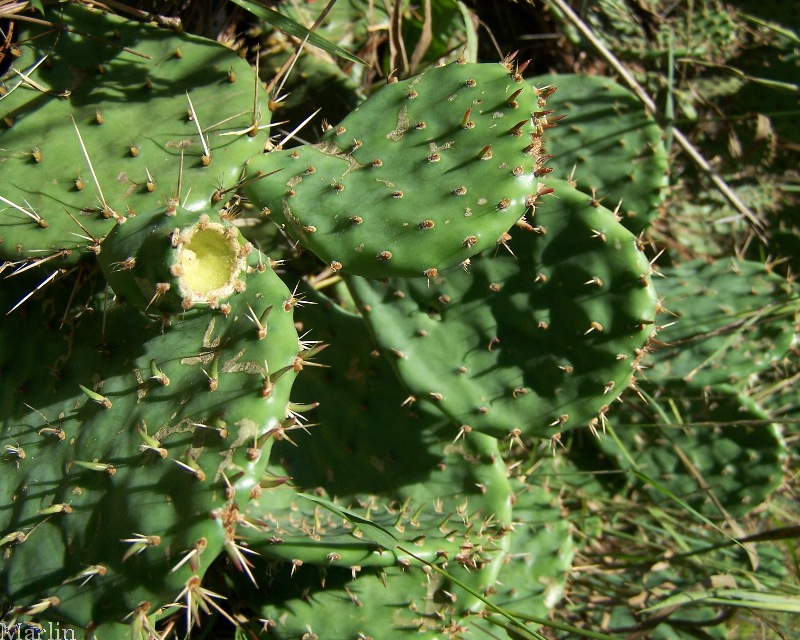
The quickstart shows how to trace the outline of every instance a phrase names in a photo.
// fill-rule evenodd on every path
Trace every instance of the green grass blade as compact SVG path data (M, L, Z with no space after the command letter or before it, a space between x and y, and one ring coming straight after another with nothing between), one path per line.
M800 44L800 35L792 30L776 23L765 20L754 15L739 11L738 14L739 17L761 27L769 30L776 34L787 38L796 44Z
M299 496L315 503L352 523L357 526L364 536L387 550L397 550L404 553L443 576L481 601L491 610L506 619L516 633L534 640L545 640L541 635L526 628L525 623L491 602L483 594L479 593L446 571L400 546L397 538L383 527L328 500L310 494L298 493Z
M236 4L249 12L261 20L267 22L283 32L301 39L307 39L308 43L320 48L330 54L364 66L370 66L365 61L315 33L293 20L274 10L263 6L257 2L250 0L231 0Z
M620 636L614 636L604 633L583 628L549 619L539 618L516 612L510 613L520 619L521 619L554 629L571 633L570 638L585 638L591 640L621 640Z
M623 456L627 461L632 469L637 469L638 465L633 458L631 454L621 441L615 431L612 425L608 424L606 426L606 431L614 441Z
M475 29L472 23L472 17L469 10L464 3L459 0L458 5L458 9L462 16L466 30L466 44L464 48L464 58L470 62L478 62L478 37Z
M543 636L527 628L524 621L506 610L490 601L486 596L476 591L469 586L453 576L445 570L417 556L409 550L399 547L399 550L409 555L444 577L482 602L488 609L504 618L507 622L495 622L498 624L522 637L531 638L534 640L547 640Z
M641 613L650 613L664 609L695 604L706 604L792 613L800 613L800 597L796 596L772 594L740 589L711 589L679 593L674 595L651 607L644 609Z
M675 67L674 34L670 30L668 42L667 86L667 90L665 110L665 146L668 150L672 148L673 140L673 128L675 125L674 95L675 87L675 80L674 75Z
M761 77L749 75L741 70L729 65L720 64L699 60L695 58L681 58L681 62L686 64L697 65L713 69L722 70L745 81L751 82L772 88L789 92L796 93L800 92L800 84Z
M696 517L706 525L712 528L722 534L733 543L748 551L741 542L727 533L716 524L673 493L668 489L651 478L640 472L633 469L628 470L636 477L643 482L651 486L658 491L677 503L681 507Z
M365 537L387 550L394 550L398 548L399 541L393 534L381 526L338 505L328 500L308 494L300 493L299 496L315 503L330 511L357 526Z

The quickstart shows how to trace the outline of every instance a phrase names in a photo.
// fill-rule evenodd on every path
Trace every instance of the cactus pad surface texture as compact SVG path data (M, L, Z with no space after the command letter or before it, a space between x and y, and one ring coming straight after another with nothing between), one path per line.
M654 351L654 363L659 379L680 378L698 385L732 384L742 389L755 383L760 376L779 364L783 359L792 357L791 349L797 345L798 292L796 287L761 263L747 260L723 260L713 263L695 260L661 270L664 277L658 292L663 296L663 304L674 320L657 336L664 346Z
M258 255L250 257L249 291L230 297L226 311L201 307L168 319L111 306L103 292L57 284L4 322L2 411L4 442L15 442L13 454L6 446L0 483L4 508L2 515L4 589L20 617L49 602L47 617L86 628L143 614L189 594L212 560L226 549L237 559L237 504L246 504L268 461L271 435L281 429L287 413L288 397L300 348L290 308L283 308L292 295L270 268L259 270ZM266 316L267 336L260 340L249 309ZM15 288L3 288L4 309L14 301Z
M639 471L709 518L741 518L762 504L780 486L788 459L788 451L781 429L757 403L729 385L719 384L707 387L677 379L670 379L660 384L644 383L640 385L643 398L630 399L631 406L620 416L615 428L616 438L606 437L599 440L599 448L623 469L634 459ZM653 490L655 503L668 504L671 499Z
M15 65L31 82L9 72L0 106L4 122L0 168L3 176L2 201L2 255L7 261L55 256L52 266L73 264L113 227L114 223L130 216L178 204L193 211L208 209L219 189L234 186L245 161L262 147L265 140L237 133L253 127L254 77L247 63L216 43L116 18L68 4L52 17L62 24L29 40Z
M315 632L320 637L435 637L452 631L465 638L480 637L483 604L463 588L525 600L527 610L544 613L559 598L574 550L568 522L560 518L556 495L541 487L525 486L508 476L497 440L477 433L452 441L448 421L436 411L402 403L406 395L388 362L372 354L363 319L310 290L305 300L317 302L297 309L296 318L303 326L315 326L320 338L331 345L318 359L330 367L310 369L297 379L297 396L319 398L318 425L291 434L294 444L283 441L273 449L277 474L288 474L310 494L325 496L382 526L399 540L399 549L377 552L367 530L337 540L335 534L342 524L312 503L283 492L294 504L281 515L280 500L263 501L264 521L301 522L324 536L287 530L271 550L259 546L261 557L284 560L270 569L277 597L260 603L258 593L239 576L242 589L278 638L292 638ZM419 559L442 564L450 577L442 576L419 564ZM309 558L311 546L316 546L323 561L297 563L296 558Z
M0 477L0 527L3 623L55 621L102 638L152 629L157 620L185 609L186 624L191 627L214 600L200 585L215 557L225 555L239 571L248 568L241 543L242 507L258 494L273 438L296 418L288 400L292 382L309 353L297 336L292 317L296 300L272 268L269 259L252 247L226 217L218 191L238 180L247 157L262 150L266 138L245 135L254 128L254 75L247 64L221 45L69 5L53 10L54 28L35 27L14 69L4 80L1 170L0 248L3 277L0 300L4 315L0 335L0 427L4 444Z
M554 175L574 182L578 189L593 196L609 208L616 209L623 225L637 235L645 230L657 215L659 205L663 202L668 166L668 156L662 140L663 131L651 116L647 114L634 94L609 78L594 76L563 74L549 74L528 79L534 87L557 86L558 90L550 104L564 117L563 124L547 132L546 143L553 156L548 162Z

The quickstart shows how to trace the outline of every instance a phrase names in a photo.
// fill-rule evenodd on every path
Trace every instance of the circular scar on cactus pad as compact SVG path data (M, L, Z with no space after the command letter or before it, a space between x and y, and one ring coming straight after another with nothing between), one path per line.
M252 245L240 243L238 229L208 215L178 209L173 216L160 211L130 218L115 228L102 243L99 259L108 281L117 296L127 303L153 310L174 312L188 309L198 304L220 307L233 293L242 291L246 286L240 276L246 265L247 256L252 250Z
M237 285L237 277L244 266L245 252L236 237L235 228L226 228L222 224L210 222L207 216L202 216L200 221L196 226L185 229L177 235L173 234L173 242L176 246L176 261L171 270L178 278L182 296L190 298L201 299L205 302L226 297L232 294Z

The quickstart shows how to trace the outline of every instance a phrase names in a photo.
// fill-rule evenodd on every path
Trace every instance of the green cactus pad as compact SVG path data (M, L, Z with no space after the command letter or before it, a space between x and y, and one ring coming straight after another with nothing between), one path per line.
M653 367L658 380L681 378L699 385L732 384L743 388L788 355L797 338L794 326L800 311L800 294L797 288L761 263L741 260L724 260L714 263L697 260L662 269L663 278L659 282L659 291L663 296L663 306L673 318L657 334L662 347L654 350Z
M149 315L132 306L111 304L111 298L87 267L80 280L66 279L55 283L2 320L3 347L0 360L0 439L4 448L0 467L0 536L3 546L0 574L3 594L16 619L52 620L87 629L107 622L133 624L168 603L198 597L202 576L214 558L226 551L235 566L244 567L238 536L242 509L257 494L273 440L292 420L287 395L304 356L293 322L294 299L263 257L254 251L249 255L245 291L233 295L217 310L202 306L173 316ZM9 309L40 279L27 272L6 279L0 293L2 309Z
M277 474L290 474L292 481L316 496L327 496L356 517L349 521L284 487L270 491L244 511L251 526L262 534L248 534L250 548L259 553L259 558L283 561L294 566L316 567L322 572L339 568L349 573L369 568L410 569L424 579L423 562L443 566L480 594L496 582L507 551L512 499L496 440L475 435L471 441L448 445L441 442L447 431L441 417L425 416L391 422L383 411L370 411L363 416L384 419L381 435L370 432L365 421L326 421L330 435L319 436L324 427L316 427L310 436L294 438L297 448L280 447L279 455L283 465L272 470ZM450 614L483 608L481 601L448 580L438 587L458 595L459 605ZM356 477L362 491L353 494L339 493L337 488L354 482L344 474L346 468ZM372 535L375 524L397 540L387 549L381 539ZM250 603L274 611L277 600L249 596ZM427 433L402 439L407 430L428 426ZM307 461L323 458L325 462L314 469ZM382 490L384 483L394 480L392 490ZM364 444L351 445L359 437Z
M379 570L367 569L356 571L335 567L323 569L310 565L297 566L288 564L270 567L271 603L242 581L237 579L237 594L248 588L254 597L245 601L263 623L258 628L266 628L274 639L293 640L301 638L379 638L389 640L401 638L422 638L431 639L445 637L448 629L456 628L463 616L456 613L460 602L450 592L446 581L433 572L429 575L416 568L408 569L393 567Z
M115 222L141 212L181 205L190 210L206 210L222 197L221 188L234 188L247 158L260 152L266 140L266 132L254 137L254 103L258 104L258 127L269 121L265 95L247 62L219 44L69 4L47 13L58 22L55 29L30 29L21 45L22 54L2 81L5 92L0 101L0 173L0 259L33 260L56 256L53 263L74 264L80 256L94 250ZM26 73L30 85L15 72Z
M286 231L333 269L369 277L400 276L434 277L437 272L462 263L481 250L494 246L505 232L530 210L540 190L538 176L542 170L541 138L549 112L542 111L547 90L534 90L504 64L461 64L453 63L381 88L337 126L328 129L320 144L273 152L253 159L248 166L250 175L277 173L245 184L244 193L264 213L284 227Z
M550 74L529 79L533 86L558 86L551 100L558 113L565 115L564 122L547 134L546 150L554 156L547 162L555 177L574 181L578 189L602 201L607 208L614 209L619 205L618 214L623 225L635 234L642 232L656 216L664 195L668 165L667 154L662 140L663 130L644 110L639 100L629 91L610 79L596 76L561 74Z
M542 478L537 473L526 482L518 478L512 479L511 484L514 495L513 519L510 548L503 558L503 565L497 581L491 588L490 602L508 611L521 612L532 618L546 619L563 599L567 575L571 569L576 547L570 532L573 524L565 517L552 489L540 485ZM496 620L490 623L481 616L465 616L460 622L464 629L462 637L466 640L476 640L488 637L514 640L521 636L507 627L504 634ZM536 629L538 625L530 624L529 629Z
M567 429L596 423L597 417L628 385L653 328L656 306L648 262L638 249L634 237L618 223L612 213L565 183L549 180L556 193L541 202L530 222L536 227L515 230L508 247L489 251L474 259L466 272L461 270L423 282L393 279L381 284L354 277L347 281L383 354L390 359L414 398L427 406L435 406L461 428L503 437L514 435L549 437Z
M629 460L634 459L638 471L663 486L675 496L711 518L742 517L763 503L782 483L787 454L786 444L778 428L757 404L731 387L719 384L712 387L704 387L679 380L672 380L659 385L644 382L640 385L647 402L638 397L628 397L629 408L613 422L615 437L603 436L599 442L600 449L621 467L627 468ZM669 498L651 487L651 496L657 503L677 505Z

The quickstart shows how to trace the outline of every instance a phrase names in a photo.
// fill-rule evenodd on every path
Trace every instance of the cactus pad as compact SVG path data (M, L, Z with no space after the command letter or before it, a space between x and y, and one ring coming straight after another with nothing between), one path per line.
M252 159L249 174L279 172L248 183L243 190L259 210L281 224L287 232L334 269L370 277L397 276L434 277L437 272L461 263L483 249L496 245L501 235L530 210L540 190L538 176L542 173L541 140L549 112L542 111L548 89L535 90L510 69L511 64L463 64L453 63L381 88L337 126L329 128L319 144L274 152Z
M297 308L297 321L330 346L320 355L320 363L330 366L305 371L294 391L298 398L315 398L321 403L312 416L320 422L306 434L298 431L289 434L294 444L281 443L274 449L275 459L298 486L311 493L327 495L390 528L413 551L431 562L445 557L482 569L473 573L476 585L482 590L497 574L491 569L494 553L506 545L504 524L510 521L511 493L494 439L477 437L469 442L448 443L448 422L435 412L421 412L402 406L405 396L389 364L373 356L363 319L334 306L322 295L308 290L303 301L318 303ZM358 563L346 551L330 548L343 557L333 564L368 566L392 564L393 552L379 556L372 544L361 543L339 525L326 527L328 533L315 545L296 525L298 514L306 514L306 522L316 522L314 505L290 496L291 508L281 510L281 492L264 507L273 514L268 520L284 527L281 544L263 551L264 557L312 559L312 548L337 544L336 529L348 535L352 551L360 554ZM302 555L298 555L298 541L303 543Z
M562 125L548 132L546 148L554 156L548 163L556 178L573 180L579 189L602 201L607 208L615 209L619 203L618 213L624 226L636 234L645 229L657 214L664 195L668 158L662 139L663 132L653 118L646 114L639 100L628 90L608 78L565 74L539 76L528 80L535 86L558 86L552 102L559 113L565 116Z
M704 387L679 380L672 380L659 385L642 383L641 387L649 402L633 396L627 400L631 405L614 425L617 440L605 435L599 442L602 451L624 468L632 457L639 471L710 518L741 518L764 502L781 485L787 456L786 444L777 426L757 404L731 387L720 384ZM660 503L670 503L669 498L651 488L652 499Z
M549 437L565 429L596 423L596 418L628 384L652 330L656 309L655 295L650 282L650 268L631 234L618 223L612 213L565 183L549 179L557 194L538 205L527 229L516 229L509 245L512 254L504 249L488 251L472 261L467 272L459 270L421 283L393 279L381 284L354 277L347 281L381 350L390 359L415 399L439 409L459 427L506 438L510 434Z
M664 269L659 291L663 296L663 306L674 317L657 337L663 346L653 352L654 367L659 379L681 378L699 385L731 384L743 387L786 357L797 340L794 326L800 311L800 295L795 287L761 263L741 260L710 263L697 260Z
M72 264L89 251L96 251L100 240L118 221L145 211L181 205L190 210L205 210L222 197L221 189L234 187L247 158L262 150L266 134L250 137L270 114L267 110L254 115L254 104L266 103L266 94L253 94L261 89L247 63L217 43L126 20L70 3L48 14L64 22L29 32L30 38L20 45L24 55L14 62L14 69L29 78L29 83L11 70L3 80L4 94L0 99L0 173L0 259L29 260L55 256L53 264Z
M318 304L297 309L297 320L331 345L319 358L331 368L309 370L297 380L296 393L321 399L313 417L321 424L290 435L296 444L277 443L273 458L283 464L275 473L289 473L297 484L313 494L333 496L360 516L384 526L415 558L396 548L378 552L367 531L351 523L344 528L340 519L302 499L291 499L291 509L274 509L293 493L284 486L263 502L263 521L274 527L294 523L295 535L288 531L269 550L264 542L257 546L263 558L283 559L283 564L261 565L270 573L272 596L268 603L240 576L236 578L236 591L246 597L277 638L293 638L312 633L333 637L403 637L412 631L431 635L457 629L464 636L482 624L482 603L447 579L421 566L418 558L437 564L479 593L501 591L504 596L515 597L509 584L524 585L525 604L540 607L543 614L556 601L573 553L568 526L546 490L509 481L495 440L475 433L448 443L448 424L435 412L402 405L404 394L387 362L372 355L363 319L338 307L317 292L308 291L304 299ZM296 524L307 528L299 536Z
M201 580L211 561L225 550L241 569L238 508L256 496L272 442L291 416L288 394L303 357L292 318L293 298L263 257L252 251L245 274L246 291L232 295L221 308L197 307L171 317L146 314L131 306L113 305L90 271L78 282L66 279L50 286L3 320L3 348L0 363L0 434L5 452L0 463L0 503L15 506L0 513L2 589L18 619L52 620L89 629L105 623L135 623L169 602L198 597ZM37 280L27 272L10 278L0 291L4 311Z

